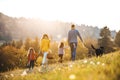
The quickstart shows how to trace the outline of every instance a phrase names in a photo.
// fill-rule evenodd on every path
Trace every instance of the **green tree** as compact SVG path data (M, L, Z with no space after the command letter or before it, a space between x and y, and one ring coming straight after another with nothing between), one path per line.
M101 29L100 35L102 38L109 37L111 37L111 33L109 29L109 27L108 29L106 25L102 30Z
M5 33L4 37L3 35L3 40L5 40L7 42L12 41L12 38L11 33Z
M116 34L115 39L115 44L120 47L120 31Z
M108 29L106 25L103 29L102 28L100 34L101 38L99 39L98 40L98 45L104 47L105 52L107 53L113 51L113 42L111 37L111 33L109 29L109 27Z

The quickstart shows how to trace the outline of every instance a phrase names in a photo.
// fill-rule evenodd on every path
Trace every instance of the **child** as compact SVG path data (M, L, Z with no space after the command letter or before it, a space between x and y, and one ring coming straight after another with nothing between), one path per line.
M60 59L59 58L59 62L61 62L62 64L62 60L64 52L65 46L64 48L64 44L65 43L61 42L58 49L58 55Z
M32 70L34 68L34 64L36 57L36 55L34 50L31 46L31 48L29 48L28 53L28 58L29 70Z
M47 55L49 51L50 46L50 42L49 38L47 34L44 34L41 40L40 49L43 54L42 66L45 66L43 65L47 64Z

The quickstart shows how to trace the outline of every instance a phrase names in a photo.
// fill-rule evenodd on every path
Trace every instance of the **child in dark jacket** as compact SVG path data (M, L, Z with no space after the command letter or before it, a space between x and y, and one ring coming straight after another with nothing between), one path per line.
M31 48L33 47L29 48L28 53L28 58L29 70L33 69L34 67L34 63L36 59L36 54L33 48Z

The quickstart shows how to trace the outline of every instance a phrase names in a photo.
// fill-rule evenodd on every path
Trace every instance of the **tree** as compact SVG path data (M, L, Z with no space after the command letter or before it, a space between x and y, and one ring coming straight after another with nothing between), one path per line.
M12 38L11 33L5 33L4 35L0 37L1 39L6 41L7 42L13 41L12 40Z
M16 42L13 40L11 44L11 46L16 47Z
M115 39L115 43L119 48L120 46L120 31L116 34Z
M103 29L102 28L100 34L101 38L98 40L98 44L101 48L101 46L104 47L105 52L107 53L113 51L113 40L112 42L111 34L109 28L108 29L106 25Z
M110 33L109 27L108 29L106 25L102 30L101 29L100 36L103 38L112 36L111 35L111 31Z
M31 46L31 39L29 38L28 37L25 41L25 45L24 43L25 47L25 50L28 50Z
M19 49L22 47L23 43L22 39L16 42L16 48Z
M40 45L38 37L36 37L34 42L33 40L32 46L35 50L35 52L38 52L40 48Z

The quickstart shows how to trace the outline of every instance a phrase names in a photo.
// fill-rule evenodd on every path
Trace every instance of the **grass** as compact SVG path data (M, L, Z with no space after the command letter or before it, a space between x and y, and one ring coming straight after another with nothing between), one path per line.
M54 64L48 66L45 72L41 73L40 72L41 67L35 67L34 69L31 73L27 73L24 75L20 75L26 70L18 70L20 69L4 73L1 73L2 76L0 78L1 78L0 80L120 80L120 51L116 51L118 52L114 52L109 54L103 55L103 56L98 58L94 57L89 59L78 60L74 62L67 62L60 64L62 63L58 63Z

